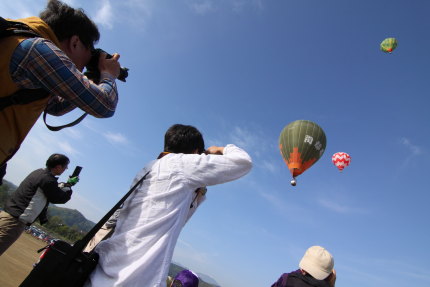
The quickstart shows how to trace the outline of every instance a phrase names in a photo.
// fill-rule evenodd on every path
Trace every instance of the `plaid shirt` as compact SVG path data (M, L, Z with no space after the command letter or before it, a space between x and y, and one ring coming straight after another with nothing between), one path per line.
M87 113L100 118L110 117L114 114L118 99L118 94L114 76L107 73L101 73L100 84L96 84L91 81L79 71L69 57L49 40L42 38L30 38L21 42L13 53L10 65L10 73L13 81L22 89L35 89L42 88L48 91L51 95L46 111L50 114L58 116L66 113L78 107Z

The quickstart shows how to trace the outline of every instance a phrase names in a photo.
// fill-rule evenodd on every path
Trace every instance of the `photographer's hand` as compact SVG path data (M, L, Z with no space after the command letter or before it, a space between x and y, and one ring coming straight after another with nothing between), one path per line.
M224 150L224 147L222 147L212 146L208 148L205 152L207 154L213 154L222 155Z
M73 186L78 182L79 182L79 177L77 176L73 177L69 177L68 181L67 182L68 185Z
M118 77L120 73L120 62L119 64L118 60L120 57L120 55L116 53L109 59L106 59L106 53L102 53L100 54L99 63L99 70L101 73L106 72L110 74L116 78L118 78Z

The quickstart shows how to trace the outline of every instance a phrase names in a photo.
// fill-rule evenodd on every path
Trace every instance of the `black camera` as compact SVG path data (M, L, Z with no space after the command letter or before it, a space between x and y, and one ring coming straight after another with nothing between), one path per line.
M108 59L112 58L112 55L99 48L97 49L93 49L91 58L89 62L86 66L86 71L84 74L95 83L99 83L100 79L100 72L98 68L99 60L101 52L102 53L106 53L106 59ZM120 73L117 79L121 81L126 82L126 78L128 77L128 70L130 69L123 67L120 68Z

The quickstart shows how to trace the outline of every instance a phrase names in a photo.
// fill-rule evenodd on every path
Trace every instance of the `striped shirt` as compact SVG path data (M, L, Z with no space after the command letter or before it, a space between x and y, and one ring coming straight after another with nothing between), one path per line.
M13 81L17 84L20 89L35 89L42 88L52 94L46 110L50 115L60 116L78 107L87 113L99 118L111 117L114 113L118 100L118 93L114 77L108 73L101 73L100 82L98 85L91 81L79 71L69 57L60 49L49 40L42 38L30 38L21 42L15 50L10 63L10 74Z

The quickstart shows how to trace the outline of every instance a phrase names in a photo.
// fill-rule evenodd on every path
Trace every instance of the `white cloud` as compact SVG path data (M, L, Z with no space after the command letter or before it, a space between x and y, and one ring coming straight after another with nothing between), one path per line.
M419 155L423 153L423 151L419 146L412 144L412 142L408 139L403 137L403 138L400 139L400 143L404 146L410 151L412 156L415 156Z
M59 142L58 145L60 149L60 150L66 154L71 155L75 155L80 154L69 142L63 141L61 142Z
M188 4L192 10L198 14L203 15L216 10L212 1L208 0L204 0L202 1L195 2L191 3L188 3Z
M124 1L114 1L113 5L114 5L115 16L117 21L128 22L130 27L131 25L134 30L141 30L145 28L145 24L152 16L155 4L158 1L150 0L126 0Z
M132 22L142 27L141 23L151 17L153 6L153 0L129 0L121 1L99 0L96 2L89 2L73 0L63 0L63 2L74 8L83 8L86 14L99 25L112 30L114 22ZM5 17L14 19L23 18L31 16L37 16L46 6L48 0L21 0L19 1L0 1L0 9L2 17Z
M101 3L101 8L99 8L93 20L98 24L100 24L105 27L109 29L113 29L113 17L112 6L109 0L103 0Z
M231 141L236 145L244 149L249 150L250 150L257 147L257 143L261 143L260 139L256 136L256 132L251 132L244 128L239 127L235 126L237 127L234 127L232 132L230 135ZM258 150L254 149L252 150L255 152Z
M402 168L408 168L411 164L413 159L424 154L425 151L420 147L419 146L414 144L408 138L402 137L404 138L400 138L399 143L403 146L405 147L408 152L407 156L403 161L400 166Z
M278 149L270 137L257 127L241 127L237 126L232 128L230 135L229 133L230 142L236 145L245 150L250 154L252 158L254 163L254 167L257 167L269 172L274 173L277 171L277 166L276 162L281 163L282 161L281 156L278 151ZM277 158L273 157L275 156L280 156Z
M276 172L277 168L276 169L276 164L275 164L272 162L266 161L268 160L264 160L260 163L260 167L272 173Z
M335 202L333 199L327 200L329 199L319 199L318 202L321 206L334 212L342 214L349 214L353 213L364 214L368 214L369 212L367 210L349 206Z
M67 132L67 136L71 138L72 139L76 140L80 140L83 139L83 135L80 130L79 130L75 127L71 127L69 128L68 128Z
M114 144L128 144L129 142L127 138L123 135L120 133L107 132L102 135L110 142Z
M21 1L0 1L0 6L1 16L3 17L15 19L38 15L44 8L47 2L43 0L23 0Z

